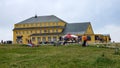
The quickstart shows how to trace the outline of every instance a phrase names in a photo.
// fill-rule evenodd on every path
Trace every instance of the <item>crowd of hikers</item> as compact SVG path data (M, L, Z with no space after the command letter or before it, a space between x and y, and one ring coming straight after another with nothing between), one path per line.
M58 40L53 40L53 41L47 42L47 41L43 42L41 41L41 42L38 42L38 45L35 45L32 41L32 40L28 40L28 44L27 45L32 47L42 45L44 44L44 45L49 45L50 44L50 45L58 46L59 45L79 44L82 45L84 47L86 46L89 44L86 42L89 41L89 37L85 35L82 36L77 36L78 37L74 36L75 37L65 36L64 38L63 36L60 37L60 36ZM3 40L1 40L0 44L12 44L12 41L3 41ZM22 41L16 42L22 44ZM99 39L102 42L103 40ZM97 39L98 39L98 38Z
M0 44L12 44L12 41L10 40L6 40L8 41L1 40Z
M87 42L87 36L83 35L85 36L80 37L82 36L79 36L75 38L74 37L72 38L63 37L65 38L61 37L59 37L59 39L55 41L47 42L39 42L39 45L41 45L45 44L43 45L47 44L48 45L49 44L55 46L64 45L75 44L79 44L83 46L84 47L88 45ZM31 40L29 40L27 45L33 47L38 45L33 44ZM82 42L82 40L83 40L83 41Z
M65 38L61 37L58 38L60 39L49 42L40 42L39 41L39 45L37 45L36 45L30 40L28 40L28 44L27 45L31 47L39 46L40 45L44 44L50 44L55 46L62 45L66 45L78 43L76 44L82 44L83 47L85 47L87 43L87 37L85 36L80 37L82 36L77 36L79 37L74 38L76 37L71 38L63 37ZM5 41L1 40L0 44L12 44L12 41ZM22 42L19 43L22 44ZM83 38L83 42L82 40Z

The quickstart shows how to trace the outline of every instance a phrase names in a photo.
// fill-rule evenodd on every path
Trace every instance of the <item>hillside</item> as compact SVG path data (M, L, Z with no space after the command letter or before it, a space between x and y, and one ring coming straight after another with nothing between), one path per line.
M24 45L0 45L0 67L5 68L120 68L120 56L119 54L115 55L115 53L114 55L115 49L107 48L99 48L91 46L86 47L82 47L79 45L60 46L51 46L45 45L37 47L28 47Z

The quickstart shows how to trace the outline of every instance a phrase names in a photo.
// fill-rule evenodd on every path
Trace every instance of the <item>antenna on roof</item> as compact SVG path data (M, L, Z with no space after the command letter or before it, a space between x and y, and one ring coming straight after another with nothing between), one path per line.
M35 14L35 18L37 18L37 14Z

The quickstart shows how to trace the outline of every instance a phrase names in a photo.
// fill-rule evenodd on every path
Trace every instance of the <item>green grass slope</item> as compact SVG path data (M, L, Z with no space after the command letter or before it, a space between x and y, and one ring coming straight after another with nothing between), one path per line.
M90 46L86 47L82 47L79 45L60 46L50 46L46 45L37 47L29 47L22 45L0 45L0 67L3 68L120 68L120 55L116 55L114 54L115 50L114 49L104 48L99 48Z

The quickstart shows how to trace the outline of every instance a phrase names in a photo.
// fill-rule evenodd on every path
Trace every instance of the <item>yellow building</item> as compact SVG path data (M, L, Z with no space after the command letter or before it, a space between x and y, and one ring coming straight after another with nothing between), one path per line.
M98 43L107 43L111 41L110 35L108 34L95 34L95 42Z
M89 40L87 41L90 43L98 42L98 38L97 40L97 42L95 38L98 36L101 36L101 34L99 34L95 35L90 22L76 23L68 23L61 19L53 15L48 15L50 16L37 16L29 18L14 25L13 34L13 42L16 43L21 43L26 44L30 41L32 41L32 43L36 44L40 44L42 42L47 42L45 41L49 42L58 40L59 38L60 37L66 34L71 33L69 34L74 34L80 37L83 37L81 36L85 35L87 36ZM103 36L102 34L102 38L105 38L109 36ZM109 42L108 40L105 42ZM82 42L82 39L81 40Z

